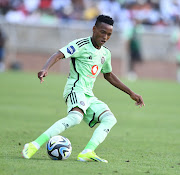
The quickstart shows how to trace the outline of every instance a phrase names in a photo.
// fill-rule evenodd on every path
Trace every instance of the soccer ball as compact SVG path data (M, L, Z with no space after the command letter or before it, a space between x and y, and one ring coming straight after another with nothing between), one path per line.
M71 142L65 137L58 135L59 136L55 136L50 139L47 144L47 152L49 156L52 160L64 160L68 158L71 154L72 150Z

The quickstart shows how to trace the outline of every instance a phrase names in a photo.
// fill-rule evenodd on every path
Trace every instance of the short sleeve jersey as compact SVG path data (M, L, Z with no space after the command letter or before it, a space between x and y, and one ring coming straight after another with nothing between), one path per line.
M66 46L60 49L59 50L64 54L65 58L71 58L70 65L70 72L65 88L64 93L64 97L65 97L70 93L73 91L80 92L82 92L90 96L94 96L93 92L92 91L96 78L100 72L104 73L108 73L112 71L111 62L111 54L109 50L104 46L103 45L100 49L96 49L93 45L91 41L91 37L86 37L88 38L83 38L75 40L71 42Z

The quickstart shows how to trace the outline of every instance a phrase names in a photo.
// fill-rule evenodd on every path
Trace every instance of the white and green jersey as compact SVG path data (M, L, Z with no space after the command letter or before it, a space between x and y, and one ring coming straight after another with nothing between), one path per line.
M75 40L71 42L66 46L60 49L59 50L64 54L65 58L71 58L70 65L70 72L65 88L63 97L64 96L65 97L69 94L74 91L77 92L82 92L90 96L94 95L92 91L96 78L100 72L104 73L108 73L112 71L111 62L111 54L109 50L106 47L102 46L101 49L96 49L93 45L91 41L91 37L86 37L88 38L83 38Z

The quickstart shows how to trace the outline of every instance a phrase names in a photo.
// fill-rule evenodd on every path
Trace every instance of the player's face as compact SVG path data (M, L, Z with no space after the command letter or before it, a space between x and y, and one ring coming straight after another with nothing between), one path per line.
M92 41L95 47L99 49L110 37L112 33L113 29L113 26L102 22L103 23L100 23L96 26L93 27L93 32Z

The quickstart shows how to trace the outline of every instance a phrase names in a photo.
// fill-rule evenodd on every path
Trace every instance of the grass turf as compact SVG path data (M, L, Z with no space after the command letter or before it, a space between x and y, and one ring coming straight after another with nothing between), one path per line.
M63 90L66 80L66 76L50 74L45 80L44 84L40 84L35 74L31 73L13 72L0 73L0 139L1 143L0 156L0 174L3 175L44 175L48 174L89 175L109 175L113 174L132 175L140 174L169 175L180 175L180 154L179 150L180 140L180 85L172 82L139 80L133 83L125 80L123 82L133 90L143 96L146 106L140 109L134 105L134 102L124 93L113 87L101 78L97 79L94 89L95 95L101 100L108 104L108 105L116 117L118 122L111 131L105 141L97 148L96 152L99 156L108 160L109 164L101 163L86 163L76 161L76 157L88 142L92 134L94 129L90 129L83 121L80 125L63 132L62 135L70 139L73 149L72 153L69 159L64 161L53 161L48 158L45 145L29 160L23 159L20 154L24 144L33 140L43 132L56 121L66 115L66 106L62 97Z

